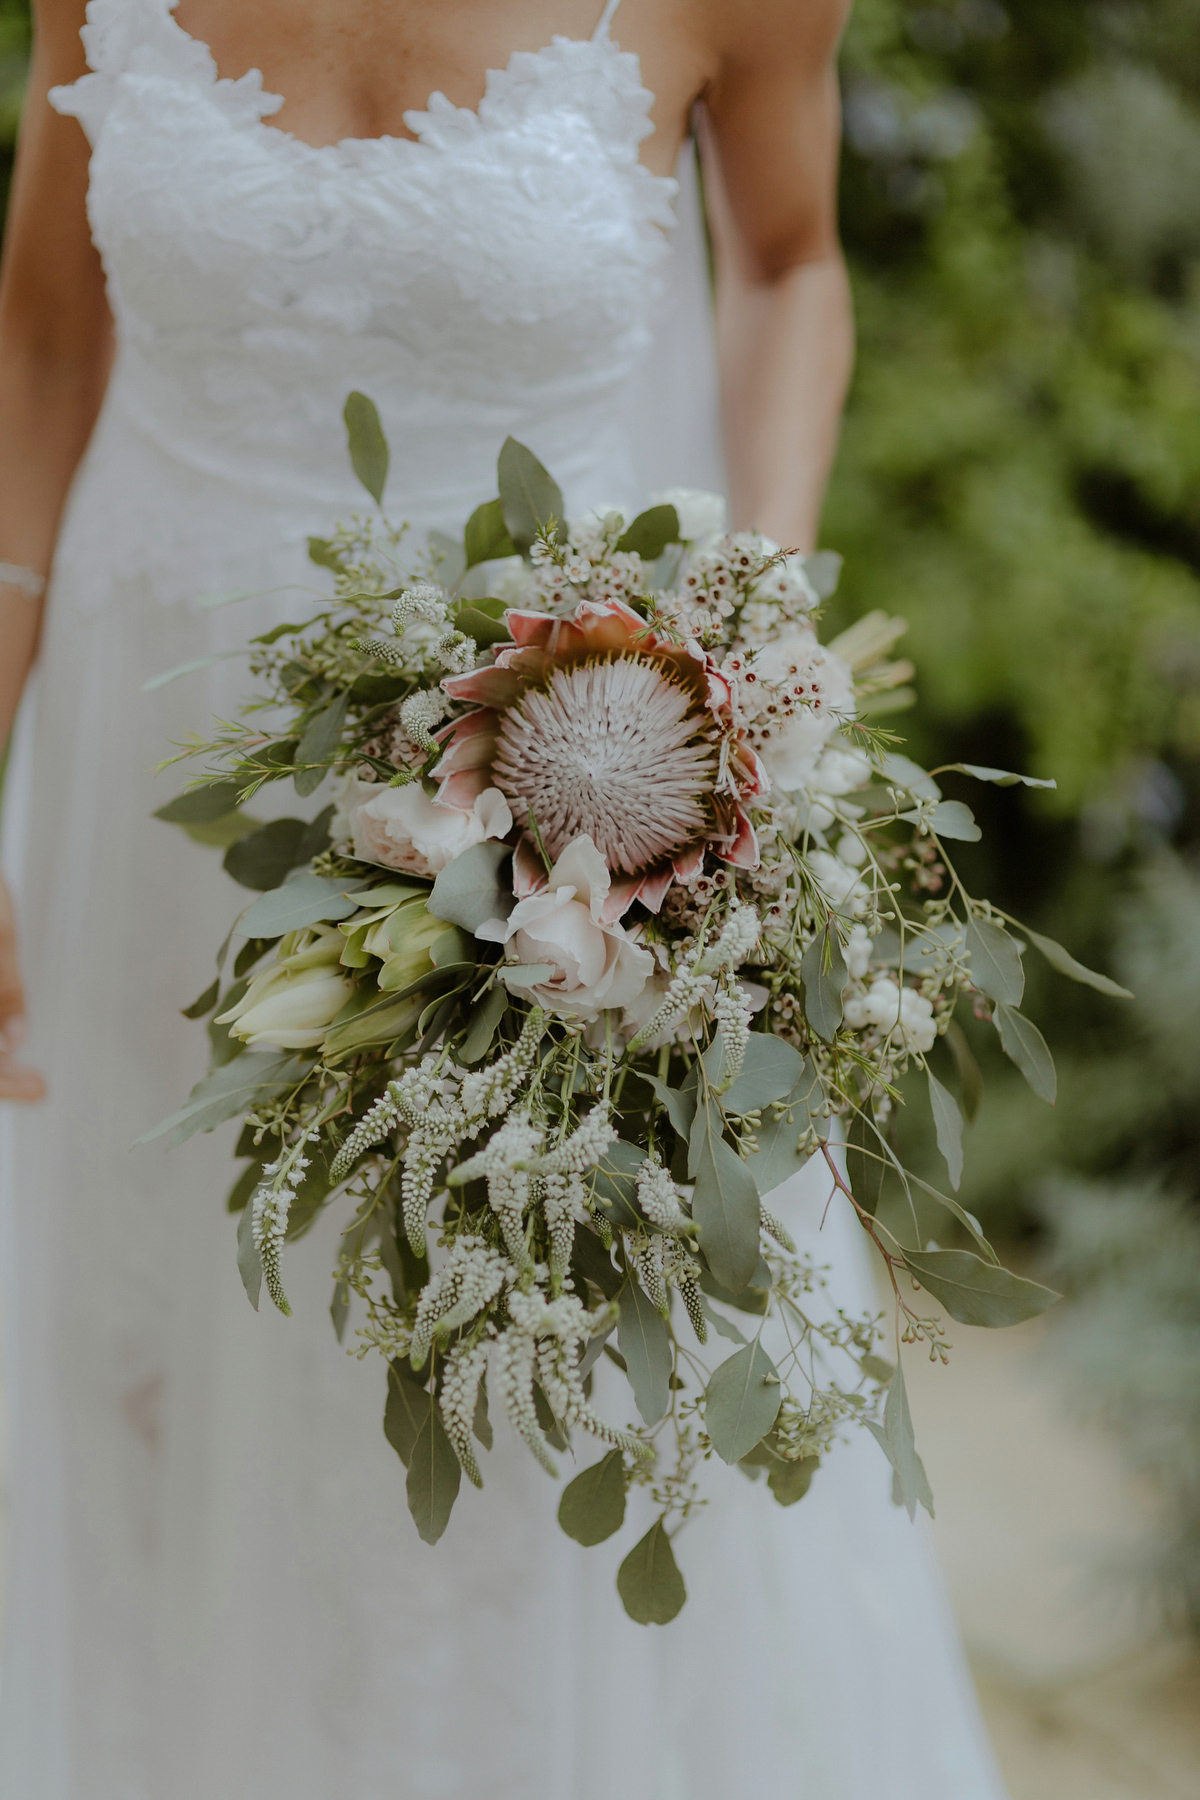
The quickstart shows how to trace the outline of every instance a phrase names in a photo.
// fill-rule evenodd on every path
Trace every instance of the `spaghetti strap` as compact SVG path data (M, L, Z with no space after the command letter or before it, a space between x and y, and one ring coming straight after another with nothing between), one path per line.
M621 0L606 0L603 13L593 35L593 41L602 40L608 38L610 26Z

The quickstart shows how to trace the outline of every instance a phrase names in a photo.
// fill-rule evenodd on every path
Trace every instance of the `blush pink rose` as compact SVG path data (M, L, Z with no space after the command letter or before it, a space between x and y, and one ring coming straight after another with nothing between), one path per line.
M356 858L418 876L435 876L466 849L484 840L505 838L514 823L507 803L498 788L488 787L467 808L428 796L419 780L398 788L351 780L341 802Z
M507 921L489 920L475 933L479 938L505 944L510 964L548 965L554 972L535 984L520 989L550 1013L587 1023L604 1010L628 1007L640 994L656 967L651 952L631 938L620 923L605 923L601 915L611 887L609 869L590 836L583 835L567 846L550 872L545 887L519 902Z

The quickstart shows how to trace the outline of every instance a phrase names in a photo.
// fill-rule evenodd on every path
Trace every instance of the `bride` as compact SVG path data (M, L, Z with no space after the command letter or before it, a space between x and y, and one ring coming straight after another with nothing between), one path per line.
M227 1133L166 1158L127 1148L198 1076L194 1034L177 1009L208 982L212 922L234 911L218 860L148 817L172 792L151 775L164 743L237 706L232 662L145 692L164 667L225 650L309 603L315 576L297 548L355 507L339 414L352 387L376 399L393 448L392 496L415 530L455 527L493 488L497 447L512 431L563 480L570 509L635 504L654 487L727 485L735 521L811 549L851 356L850 306L833 224L839 105L833 63L844 0L623 0L485 0L90 0L38 0L36 47L10 216L0 320L0 740L8 735L40 639L40 670L15 734L4 817L31 1001L27 1064L12 908L0 888L0 1096L42 1105L4 1109L2 1248L12 1472L0 1728L0 1794L23 1800L677 1800L773 1794L815 1800L994 1800L1001 1794L924 1537L889 1502L887 1466L866 1439L835 1451L794 1511L735 1481L689 1530L690 1605L670 1628L641 1628L622 1615L612 1587L620 1544L585 1551L556 1531L554 1484L498 1439L483 1509L469 1492L436 1550L417 1541L369 1384L336 1346L326 1314L332 1235L292 1257L294 1319L255 1317L245 1303L217 1196L229 1180ZM789 1215L850 1311L873 1303L858 1229L801 1177ZM715 355L690 130L697 100L720 283Z

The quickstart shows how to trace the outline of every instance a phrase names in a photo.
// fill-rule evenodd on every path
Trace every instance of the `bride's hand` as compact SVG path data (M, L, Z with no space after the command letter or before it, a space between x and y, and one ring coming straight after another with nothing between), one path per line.
M45 1085L40 1073L18 1062L16 1055L24 1034L24 994L19 974L14 911L7 886L0 875L0 1100L38 1101L45 1095Z

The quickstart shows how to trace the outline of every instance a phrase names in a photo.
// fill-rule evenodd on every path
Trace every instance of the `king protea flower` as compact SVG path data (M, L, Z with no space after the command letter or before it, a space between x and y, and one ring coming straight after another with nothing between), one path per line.
M636 898L656 912L673 880L698 874L707 851L736 866L753 867L759 850L746 805L769 790L769 778L739 724L729 682L697 643L672 644L656 636L637 613L621 601L582 602L570 620L514 609L505 618L516 645L498 652L494 665L443 681L446 694L475 708L442 730L445 754L434 774L448 803L468 808L487 787L499 788L524 831L514 862L514 883L519 896L543 885L543 865L532 840L535 834L552 861L580 836L590 837L613 875L604 916L617 919Z

